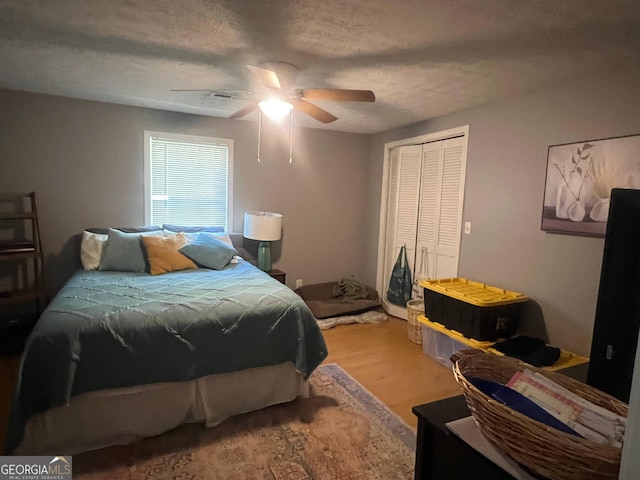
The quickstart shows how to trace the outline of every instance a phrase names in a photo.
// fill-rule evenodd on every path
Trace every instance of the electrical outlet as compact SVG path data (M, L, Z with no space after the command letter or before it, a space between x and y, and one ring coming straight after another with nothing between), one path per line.
M299 288L303 286L303 280L301 279L296 279L296 288Z
M464 224L464 234L471 234L471 223L470 221L466 221Z

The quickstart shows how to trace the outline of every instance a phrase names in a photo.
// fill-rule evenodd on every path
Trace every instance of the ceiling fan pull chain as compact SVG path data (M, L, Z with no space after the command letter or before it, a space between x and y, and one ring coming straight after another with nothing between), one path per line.
M289 136L290 149L289 164L293 163L292 162L292 158L293 138L293 114L294 116L293 110L291 110L290 115L290 138Z
M259 109L259 113L258 134L258 150L257 157L258 163L261 163L260 155L261 147L261 133L262 115L262 111L263 110Z

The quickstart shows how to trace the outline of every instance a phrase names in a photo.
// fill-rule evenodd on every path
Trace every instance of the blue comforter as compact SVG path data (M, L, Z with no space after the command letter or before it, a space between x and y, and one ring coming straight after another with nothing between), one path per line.
M292 362L306 378L327 357L327 348L314 317L301 298L284 285L241 259L221 271L198 269L153 276L143 273L80 271L74 275L42 314L26 344L15 396L7 444L8 452L12 451L21 440L28 416L68 403L74 395L92 391L162 382L185 381L212 374L231 372L248 368Z

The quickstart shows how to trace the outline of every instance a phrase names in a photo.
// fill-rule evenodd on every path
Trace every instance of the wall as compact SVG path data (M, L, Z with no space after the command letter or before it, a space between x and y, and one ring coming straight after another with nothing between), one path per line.
M553 234L540 231L546 168L547 148L551 145L640 133L640 68L586 79L574 79L570 82L506 101L483 106L374 136L371 146L372 163L369 178L370 184L367 235L376 241L367 251L367 281L375 281L375 272L384 143L468 124L470 129L463 221L472 221L472 233L462 237L459 276L525 293L535 301L527 311L527 333L543 335L545 329L551 343L583 355L589 355L604 239Z
M335 280L352 275L359 279L363 274L365 234L363 208L367 201L367 179L365 174L369 158L369 136L312 129L294 129L294 161L289 165L288 134L263 122L261 163L257 163L257 123L184 114L4 90L0 91L0 191L36 191L38 196L42 236L46 258L45 267L49 289L56 292L78 265L76 234L90 226L130 226L144 224L143 189L143 131L149 130L231 138L235 140L233 220L234 231L242 232L244 210L267 210L283 213L283 240L274 249L276 256L274 267L288 272L287 283L293 287L296 278L302 278L306 284Z

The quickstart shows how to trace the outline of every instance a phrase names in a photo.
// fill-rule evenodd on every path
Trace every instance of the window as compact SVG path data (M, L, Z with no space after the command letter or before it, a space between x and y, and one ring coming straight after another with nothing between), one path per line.
M224 226L226 230L230 230L232 219L232 188L233 140L145 131L145 222L150 225L175 224L201 226Z

